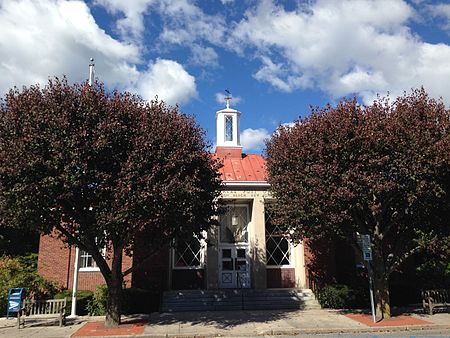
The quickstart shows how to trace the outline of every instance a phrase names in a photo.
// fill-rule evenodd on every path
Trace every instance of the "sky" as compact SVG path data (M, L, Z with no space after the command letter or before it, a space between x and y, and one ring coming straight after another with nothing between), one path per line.
M450 103L450 2L425 0L316 0L291 1L257 0L102 0L77 1L56 0L0 0L0 92L2 97L10 88L46 83L49 77L66 75L71 83L87 80L89 59L94 58L97 78L111 90L132 91L148 101L157 96L172 105L178 104L181 111L194 116L211 144L215 143L215 112L225 107L224 100L225 88L232 93L231 107L241 111L241 142L245 153L263 153L264 142L280 124L288 124L310 114L310 107L336 103L343 98L356 96L361 103L369 105L378 94L394 97L422 85L432 97L442 98L447 107Z

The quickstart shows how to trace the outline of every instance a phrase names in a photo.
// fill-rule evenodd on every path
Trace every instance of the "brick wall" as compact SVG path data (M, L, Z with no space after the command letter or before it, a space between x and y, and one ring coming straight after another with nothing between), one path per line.
M267 268L267 288L295 288L295 268Z
M54 236L41 236L40 241L38 264L38 270L39 274L48 279L55 282L62 288L71 290L73 286L73 277L75 258L75 247L70 247L65 244ZM100 271L84 271L80 270L78 277L78 290L86 290L95 291L97 285L106 284L104 279ZM125 270L132 266L132 258L123 254L122 270ZM125 277L125 286L130 288L132 275L130 274Z
M57 283L60 287L65 288L71 287L71 283L69 286L69 276L73 271L73 267L70 262L72 261L75 254L75 250L67 246L55 237L47 236L41 236L40 238L38 262L38 273L42 276Z

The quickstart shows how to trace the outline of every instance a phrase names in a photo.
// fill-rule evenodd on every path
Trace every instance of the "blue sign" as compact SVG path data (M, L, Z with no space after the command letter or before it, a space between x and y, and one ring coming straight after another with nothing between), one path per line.
M8 299L7 315L6 318L8 319L10 313L16 313L20 311L22 304L22 302L25 296L25 289L23 288L11 288L10 290L9 288Z

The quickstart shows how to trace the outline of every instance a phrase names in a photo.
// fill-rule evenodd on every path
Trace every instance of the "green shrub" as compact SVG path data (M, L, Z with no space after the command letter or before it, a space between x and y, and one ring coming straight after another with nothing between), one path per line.
M77 294L76 315L88 315L87 304L93 299L93 292L86 290L77 290ZM64 290L54 295L54 299L61 299L66 298L67 300L66 312L68 315L71 311L72 297L72 290Z
M26 288L26 298L46 299L53 298L54 294L59 290L56 285L37 274L37 253L25 256L20 256L15 258L5 257L0 257L0 315L6 314L8 294L8 290L15 287Z
M106 308L107 296L108 290L106 285L98 285L92 299L87 303L87 307L86 307L89 314L89 315L96 316L105 315L106 313Z
M367 307L369 304L369 297L367 289L353 289L346 285L337 284L327 286L319 292L318 297L319 304L324 308L341 309L346 308L356 308Z

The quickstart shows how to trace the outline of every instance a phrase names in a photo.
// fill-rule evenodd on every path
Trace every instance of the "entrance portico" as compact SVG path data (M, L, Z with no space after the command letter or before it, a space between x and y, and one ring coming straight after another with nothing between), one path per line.
M241 112L231 108L227 101L227 107L216 112L217 136L217 146L214 155L223 165L219 170L223 183L221 198L225 211L218 219L218 225L209 230L205 240L194 239L180 243L173 251L173 265L169 289L205 289L209 290L228 289L250 289L261 290L270 288L302 288L305 284L305 271L303 245L293 246L282 233L277 226L273 225L267 207L272 200L268 184L264 158L256 154L243 154L240 142L239 127Z

